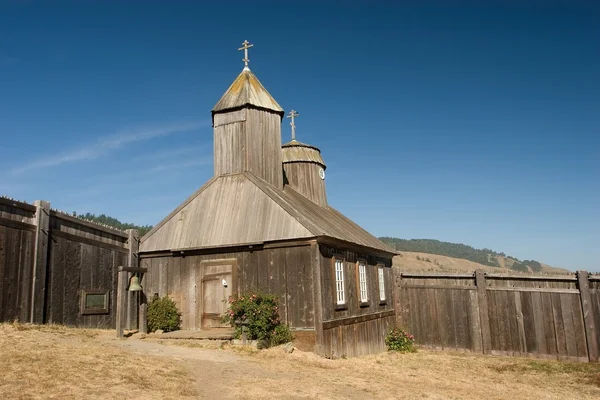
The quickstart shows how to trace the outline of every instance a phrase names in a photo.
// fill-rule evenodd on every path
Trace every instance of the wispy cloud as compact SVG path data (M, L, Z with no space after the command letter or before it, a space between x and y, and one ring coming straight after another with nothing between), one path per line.
M12 174L17 174L32 170L57 166L67 163L71 163L86 160L92 160L106 155L112 151L125 147L127 145L163 136L194 130L208 125L208 122L195 122L191 123L183 123L175 124L154 128L122 130L114 134L103 137L94 142L54 156L34 160L19 167L12 169Z

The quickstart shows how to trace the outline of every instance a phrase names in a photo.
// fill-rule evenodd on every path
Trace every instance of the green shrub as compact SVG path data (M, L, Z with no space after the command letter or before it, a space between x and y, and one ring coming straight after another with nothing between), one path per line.
M248 340L257 340L272 346L288 342L294 339L287 325L281 323L278 312L278 302L276 296L262 293L246 293L244 294L235 294L229 297L230 308L222 317L222 322L230 324L234 329L234 337L240 338L242 333L242 322L246 322L246 335Z
M416 352L416 349L414 345L414 336L403 329L399 328L393 328L388 334L385 339L385 341L388 351L395 351L404 353L409 352Z
M180 329L180 324L181 314L178 310L174 301L167 296L161 297L163 298L156 297L152 299L148 305L147 314L148 328L150 332L153 332L160 329L166 332L174 331Z

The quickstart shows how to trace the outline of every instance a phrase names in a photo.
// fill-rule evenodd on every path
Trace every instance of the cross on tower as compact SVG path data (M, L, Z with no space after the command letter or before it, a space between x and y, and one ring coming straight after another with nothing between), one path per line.
M238 49L239 51L244 50L244 57L242 60L245 64L245 69L249 69L248 65L249 61L248 56L248 49L254 46L251 44L246 40L245 40L242 45L242 47Z
M287 118L291 118L291 123L290 121L292 136L292 141L295 141L295 132L295 123L294 118L300 115L294 110L291 110Z

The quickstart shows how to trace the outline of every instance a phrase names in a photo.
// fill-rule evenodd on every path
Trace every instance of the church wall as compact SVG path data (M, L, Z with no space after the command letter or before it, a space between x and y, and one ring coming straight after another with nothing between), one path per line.
M148 273L144 275L142 282L146 296L150 299L155 293L161 296L168 295L176 302L182 314L182 329L200 329L203 305L199 287L206 262L213 260L235 260L236 265L232 285L232 293L241 293L251 290L257 290L278 295L280 302L280 318L293 329L314 330L314 313L313 280L311 264L311 246L305 242L291 242L291 246L275 248L259 248L252 251L248 250L231 252L213 250L212 254L202 254L179 256L174 257L170 255L161 257L141 253L141 266L148 268Z
M281 145L281 117L278 113L250 108L247 109L246 134L247 170L252 172L259 177L278 188L283 188Z
M245 131L243 122L236 122L220 126L215 128L214 143L214 172L215 176L230 174L239 173L245 170L246 158L246 154L244 150L244 146L239 143L245 141Z
M330 247L321 245L319 249L320 261L322 316L322 341L319 351L321 355L332 357L349 357L380 352L386 350L384 338L395 323L393 291L393 275L391 265L391 258L384 258L347 249ZM343 261L345 300L345 305L337 305L335 263L336 258ZM361 304L360 299L358 271L358 263L360 259L366 263L368 304ZM380 301L378 273L378 265L383 265L384 275L385 301Z
M304 196L315 203L325 207L327 204L325 185L325 181L319 175L320 165L312 163L302 162L295 162L293 163L286 163L283 165L284 169L284 182Z

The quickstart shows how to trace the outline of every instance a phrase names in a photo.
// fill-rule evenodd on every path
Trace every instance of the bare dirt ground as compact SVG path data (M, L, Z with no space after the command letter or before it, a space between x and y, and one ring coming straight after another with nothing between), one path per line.
M351 359L331 360L320 358L313 354L297 351L287 355L281 348L258 351L254 349L226 346L211 341L209 345L187 340L162 340L158 337L117 339L112 331L83 330L49 326L38 327L16 324L0 324L0 399L122 399L129 398L152 399L190 399L195 398L218 399L407 399L595 399L600 398L600 364L564 363L527 359L482 356L463 353L445 353L422 350L414 354L382 354Z

